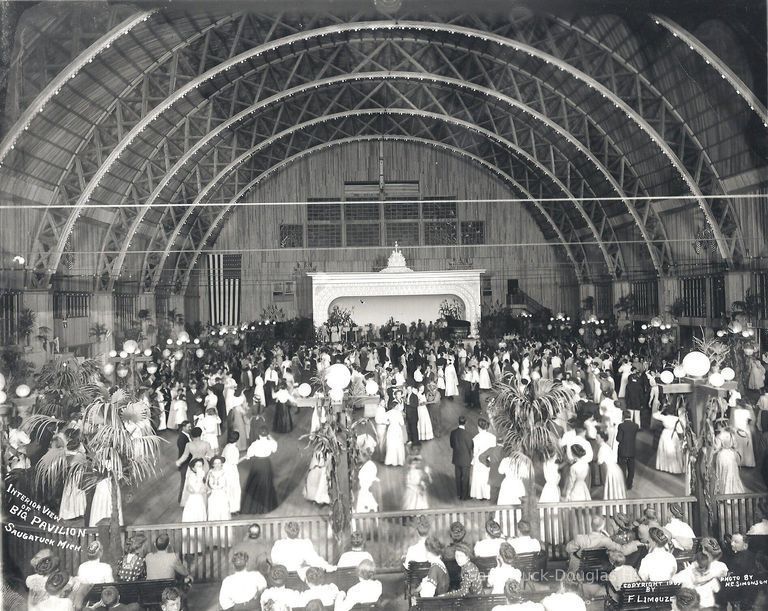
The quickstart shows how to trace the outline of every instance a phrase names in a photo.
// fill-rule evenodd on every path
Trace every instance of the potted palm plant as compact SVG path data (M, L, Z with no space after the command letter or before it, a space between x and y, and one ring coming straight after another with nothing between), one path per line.
M29 308L23 308L19 313L17 324L17 331L20 338L23 337L25 340L25 344L28 348L30 344L30 336L34 327L36 319L36 313Z
M557 455L559 451L560 432L556 426L555 419L562 409L567 409L573 406L573 395L558 382L544 379L534 380L522 388L512 376L504 376L501 380L496 382L493 389L494 395L488 404L488 414L494 426L497 436L502 442L504 455L529 466L531 477L524 481L526 493L523 503L523 512L531 524L534 533L540 533L538 502L533 476L536 466Z

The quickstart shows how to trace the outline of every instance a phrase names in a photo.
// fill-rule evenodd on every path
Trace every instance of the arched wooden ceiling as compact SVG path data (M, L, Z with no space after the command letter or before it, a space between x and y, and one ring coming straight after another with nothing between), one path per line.
M757 96L694 36L668 17L642 14L631 25L618 17L533 15L521 21L464 14L397 14L397 20L374 12L351 14L267 14L227 10L226 6L164 7L141 11L93 4L104 31L79 48L27 104L0 144L0 163L55 191L29 248L37 284L45 285L59 266L68 238L79 219L98 206L107 206L112 219L104 235L97 273L101 289L110 289L120 274L141 221L151 219L156 230L145 250L141 281L144 289L156 288L163 277L177 290L185 290L190 265L215 239L230 206L246 198L253 185L306 151L357 139L407 137L466 154L506 179L517 193L539 199L529 207L545 235L560 245L582 280L621 275L626 271L621 243L613 227L629 222L649 253L650 268L663 275L674 263L663 220L646 198L690 194L712 229L720 258L729 265L746 253L737 217L727 198L721 177L732 172L733 156L750 157L748 139L728 133L726 147L712 134L753 115L765 130L768 114ZM727 108L713 108L702 93L696 77L675 62L675 53L683 53L702 70L721 75L721 89L732 100Z

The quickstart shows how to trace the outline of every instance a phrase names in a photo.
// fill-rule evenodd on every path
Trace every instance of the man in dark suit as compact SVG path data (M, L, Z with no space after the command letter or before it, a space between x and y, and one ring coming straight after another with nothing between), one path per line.
M179 425L179 433L177 439L178 459L184 454L186 447L190 440L190 433L192 426L189 421L185 420ZM180 486L178 498L178 502L180 503L185 484L186 477L189 463L189 458L183 464L177 467L179 469L180 477Z
M406 391L405 402L405 415L407 432L409 441L414 445L420 445L420 441L418 435L418 411L419 397L412 386L408 386Z
M455 478L457 495L460 500L465 500L469 499L470 486L470 476L471 464L473 456L473 442L472 438L465 428L466 422L466 416L460 416L458 422L458 427L451 432L450 439L450 445L453 451L452 462L455 468Z
M497 445L484 451L478 458L484 464L489 467L490 471L489 478L489 483L491 487L491 503L496 502L504 476L497 471L503 457L503 445L497 439Z
M633 420L632 414L630 410L623 410L623 422L618 426L616 439L619 444L618 449L618 463L625 472L627 489L632 489L635 469L636 443L636 437L639 427Z

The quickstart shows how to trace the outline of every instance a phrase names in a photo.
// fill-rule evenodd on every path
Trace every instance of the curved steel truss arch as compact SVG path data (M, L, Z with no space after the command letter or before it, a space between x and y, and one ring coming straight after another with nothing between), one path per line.
M636 111L607 87L588 75L561 60L530 46L495 35L458 26L414 22L410 23L368 22L327 28L327 36L350 30L382 30L410 28L417 30L442 31L475 39L491 41L505 48L510 48L554 66L610 101L646 134L669 159L696 198L708 221L712 226L721 255L729 262L732 255L721 229L708 203L685 165L659 133ZM140 132L161 115L176 102L201 85L239 63L266 51L264 45L222 63L182 87L146 114L109 154L80 195L61 233L49 266L55 269L63 251L63 247L78 215L104 177L118 158L138 136ZM318 30L291 37L296 41L323 34ZM265 46L274 49L275 44Z

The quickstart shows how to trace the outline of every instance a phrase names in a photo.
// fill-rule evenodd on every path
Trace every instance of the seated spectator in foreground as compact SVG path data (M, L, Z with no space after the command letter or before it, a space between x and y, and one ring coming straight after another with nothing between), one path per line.
M28 605L30 609L33 609L49 596L46 590L46 584L48 577L58 569L59 565L59 558L53 554L51 549L46 548L41 550L33 556L29 563L33 566L34 573L26 578L26 586L29 590L28 599Z
M219 603L222 609L243 609L255 607L254 600L258 600L260 593L267 589L266 580L258 571L247 571L248 557L244 552L236 552L231 559L235 572L223 579L219 595Z
M611 517L616 525L616 529L610 538L615 542L624 545L637 540L637 538L633 530L633 526L631 518L627 514L621 513L616 513Z
M693 549L693 543L696 537L694 532L690 525L683 520L684 516L680 504L672 502L669 506L669 510L671 514L669 521L663 528L675 549L687 551Z
M335 607L335 611L350 611L355 605L362 604L370 604L378 602L382 594L383 587L381 582L374 579L375 573L375 566L372 560L363 560L358 566L357 571L359 582L350 588L346 593L340 592L336 600Z
M258 524L254 523L249 526L248 531L244 539L233 546L232 553L243 552L247 554L249 559L248 562L247 570L252 571L258 571L264 574L268 574L271 564L269 558L269 554L265 545L260 541L261 529Z
M139 533L132 536L126 543L126 554L119 560L117 568L117 580L121 582L132 582L146 579L146 564L142 554L146 540L146 538L143 534Z
M669 552L667 548L669 541L661 528L653 527L649 532L651 543L649 552L642 560L638 572L641 579L645 581L669 581L677 572L677 561L673 554Z
M487 535L484 539L477 541L474 547L474 553L475 557L488 558L493 558L498 556L500 547L505 540L502 536L501 526L494 519L489 519L486 523L485 527Z
M747 533L749 535L768 535L768 503L762 501L758 503L758 509L762 511L762 520L751 526ZM768 462L768 458L766 458L766 462Z
M449 575L442 559L443 547L439 540L433 536L426 538L425 545L426 561L430 563L430 567L428 573L422 580L417 592L419 596L426 598L440 596L448 592L450 585Z
M290 572L298 572L301 567L318 567L327 570L335 570L332 566L316 552L313 544L309 539L299 538L300 528L298 523L290 520L284 527L286 538L281 538L274 543L271 552L271 563L283 565Z
M416 517L416 530L419 536L419 540L408 548L404 558L403 564L406 569L410 562L428 562L427 553L425 549L425 542L430 530L430 523L425 516L421 515Z
M189 571L176 554L168 550L170 540L168 534L160 534L155 541L155 546L157 551L147 554L145 558L146 570L146 576L147 580L172 579L179 577L189 578Z
M361 532L356 531L351 533L350 541L351 549L342 553L337 563L337 569L344 568L359 567L361 562L365 560L373 562L371 554L363 549L364 538Z
M611 551L608 556L610 561L614 568L608 575L608 580L615 591L618 592L625 583L636 583L642 581L638 573L633 567L626 564L626 557L621 551ZM619 600L616 596L613 600Z
M311 601L317 599L321 601L324 606L333 606L339 594L338 586L334 583L325 583L325 572L322 568L316 567L309 567L306 571L306 581L308 589L299 594L299 606L306 606Z
M561 584L560 590L545 597L541 602L542 605L546 611L586 611L586 604L580 595L578 594L579 586L578 582L564 580Z
M509 542L512 546L516 554L537 553L541 551L541 543L536 539L530 536L531 534L531 527L529 522L525 520L520 520L517 524L517 531L518 535L516 537L509 539Z
M520 582L512 579L509 579L504 586L504 594L507 600L507 604L503 605L497 605L492 608L492 611L544 611L544 606L540 603L525 600L521 591L522 587Z
M446 560L454 560L454 550L457 545L468 545L470 550L472 549L471 544L463 542L466 536L466 529L461 522L455 521L450 525L449 529L450 543L443 548L443 558Z
M48 596L44 600L34 607L34 611L74 611L74 605L72 600L68 598L70 578L67 574L61 571L55 571L48 576L46 580L45 589Z
M715 606L715 594L720 591L720 583L719 578L710 572L710 567L712 560L710 556L701 550L695 554L693 563L689 564L686 568L679 572L673 577L673 581L680 584L684 587L692 589L696 591L699 597L701 606L706 608Z
M683 587L678 592L673 601L672 607L673 611L698 611L701 609L699 596L695 590Z
M612 540L605 529L605 518L602 516L593 516L591 519L591 532L587 534L579 534L571 541L566 544L566 550L571 556L569 570L574 571L578 570L580 562L576 555L579 551L591 549L605 549L609 551L622 551L626 555L632 553L637 550L638 543L633 541L623 545Z
M732 534L730 541L731 553L728 559L727 565L731 574L740 575L751 574L755 572L755 565L756 559L755 555L749 548L748 542L745 536L740 533Z
M87 607L87 609L108 609L112 611L140 611L141 607L136 603L124 604L120 603L119 591L113 586L107 586L102 591L100 601L95 604L95 605Z
M643 543L647 545L651 544L650 530L653 528L661 528L661 524L659 523L656 510L649 507L643 510L643 517L636 523L638 539Z
M260 601L262 609L266 609L268 605L271 605L275 611L280 611L300 606L299 600L300 596L300 592L284 587L288 577L288 570L282 565L273 565L270 570L269 576L269 587L262 592Z
M476 565L470 561L471 553L470 548L466 543L461 542L453 544L453 554L456 562L460 568L461 579L459 588L441 595L441 597L459 597L474 596L482 594L483 588L482 577Z
M163 589L161 597L161 607L162 611L181 611L182 603L182 597L180 591L174 587Z
M522 579L522 575L521 571L513 566L517 556L510 543L503 542L500 547L499 553L497 559L498 565L490 570L487 579L487 585L492 589L491 594L506 594L505 586L510 579L519 583Z
M77 575L80 582L84 584L95 584L110 583L114 582L112 567L108 564L101 561L103 550L102 544L97 540L91 542L87 549L87 554L88 560L80 564Z

